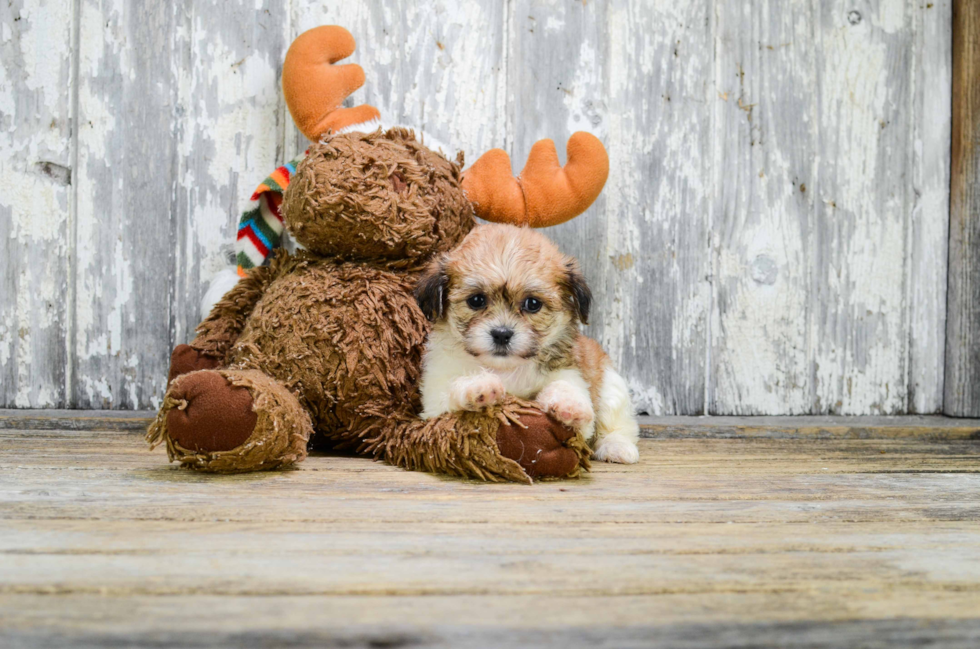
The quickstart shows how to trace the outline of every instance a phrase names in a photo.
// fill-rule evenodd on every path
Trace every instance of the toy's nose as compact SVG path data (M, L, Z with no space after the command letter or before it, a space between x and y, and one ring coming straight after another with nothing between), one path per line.
M513 336L514 333L512 329L505 327L498 327L491 330L490 334L495 344L502 346L507 345Z

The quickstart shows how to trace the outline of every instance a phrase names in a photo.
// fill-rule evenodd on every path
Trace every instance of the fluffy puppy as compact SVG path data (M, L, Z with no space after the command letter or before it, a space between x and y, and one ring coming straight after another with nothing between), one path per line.
M597 343L579 333L579 323L587 323L592 296L575 259L561 254L555 245L534 229L492 224L475 227L456 249L434 260L417 285L416 295L420 308L434 325L425 350L421 388L424 419L450 411L480 409L493 405L509 393L522 398L536 400L541 408L591 441L594 459L622 463L636 463L638 430L624 379L612 368L608 357Z

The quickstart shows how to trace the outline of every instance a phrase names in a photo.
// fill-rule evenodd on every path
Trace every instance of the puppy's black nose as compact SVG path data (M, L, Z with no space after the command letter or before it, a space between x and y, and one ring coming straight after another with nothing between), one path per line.
M503 346L507 345L513 336L514 332L512 329L505 327L498 327L491 330L490 333L493 340L496 345Z

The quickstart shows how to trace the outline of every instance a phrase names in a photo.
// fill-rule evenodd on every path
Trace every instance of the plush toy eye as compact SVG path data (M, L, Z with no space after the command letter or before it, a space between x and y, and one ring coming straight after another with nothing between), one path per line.
M486 306L486 299L485 295L481 294L476 294L467 298L466 302L469 307L474 310L479 310Z
M532 297L528 297L523 301L522 306L522 310L529 313L536 313L542 309L543 303L539 299Z

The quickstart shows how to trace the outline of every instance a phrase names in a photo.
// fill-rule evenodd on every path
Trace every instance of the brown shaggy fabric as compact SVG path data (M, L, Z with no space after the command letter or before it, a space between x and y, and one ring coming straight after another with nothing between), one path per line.
M454 248L474 225L473 214L460 186L460 166L420 145L409 130L395 129L384 133L338 135L314 145L293 176L283 202L288 230L308 249L293 256L280 251L268 267L255 269L222 299L200 326L192 347L208 357L220 357L226 367L218 373L232 384L248 388L257 418L252 435L239 447L220 451L207 439L207 422L221 419L193 412L198 401L182 398L181 384L195 373L178 377L170 387L161 411L147 435L151 443L166 442L171 458L195 468L212 471L238 471L271 468L303 459L311 431L325 445L354 450L408 469L433 471L486 480L530 481L533 476L573 477L588 466L588 449L578 436L516 399L489 413L452 413L426 422L418 418L421 356L429 325L412 294L419 275L434 254ZM183 426L178 436L167 428L174 407L190 411L173 417L198 417L199 426ZM228 388L211 386L217 400L234 409ZM522 421L526 416L534 420L529 428Z
M403 267L415 265L433 253L451 249L473 226L472 209L460 188L460 167L422 145L410 130L394 128L386 132L356 133L334 137L310 147L308 155L298 166L284 197L283 212L287 227L298 243L316 253L350 259L384 259Z
M208 355L186 344L181 344L176 347L172 353L168 381L168 385L178 376L202 369L214 369L220 367L223 362L223 358Z
M403 411L386 420L376 420L374 426L366 431L364 451L369 452L391 464L407 469L442 473L494 482L511 481L530 483L531 479L514 460L501 455L496 444L496 432L503 420L518 417L517 409L514 404L485 413L468 412L454 413L423 421L413 412Z
M191 345L205 354L220 358L224 361L230 347L238 338L256 304L274 276L275 270L270 267L259 267L253 269L217 302L209 315L197 328L197 336Z
M260 300L236 344L230 349L229 364L234 367L258 369L277 379L296 394L309 411L318 430L341 446L360 443L362 420L388 416L397 409L417 411L421 353L428 327L411 294L416 275L378 265L319 258L306 251L293 257L284 255L273 262L278 276Z
M191 468L212 472L225 473L244 472L283 467L305 459L308 440L313 431L309 416L288 390L260 372L235 370L206 371L180 376L168 391L160 411L148 430L147 439L153 447L161 443L166 443L169 458ZM192 420L196 418L195 406L203 405L200 400L188 401L175 397L181 392L181 383L200 374L217 374L231 386L244 389L250 394L255 422L251 435L241 445L229 450L196 450L200 443L195 441L195 449L184 447L170 434L169 428L174 410L184 410ZM201 413L201 427L216 423L213 417L220 415L221 410L213 407L209 410ZM228 406L235 412L240 404L228 401ZM231 393L226 389L221 389L222 394Z

